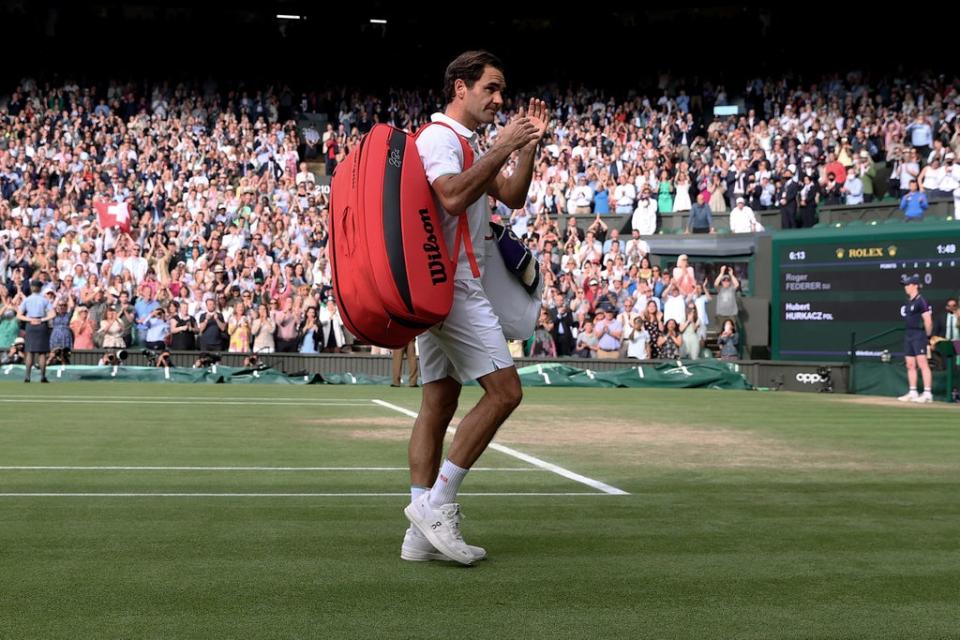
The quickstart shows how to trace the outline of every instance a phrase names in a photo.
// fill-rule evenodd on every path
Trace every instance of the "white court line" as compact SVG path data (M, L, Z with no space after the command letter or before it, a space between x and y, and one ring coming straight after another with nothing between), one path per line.
M536 457L521 452L515 449L495 443L490 443L489 448L505 454L579 483L586 485L610 495L629 495L629 493L605 483L592 479ZM399 406L374 398L371 402L413 418L417 418L417 413ZM450 433L456 433L455 428L449 428Z
M268 405L297 407L301 406L318 407L370 407L368 402L340 403L285 401L273 401L245 402L233 400L224 401L220 400L115 400L93 399L64 399L55 397L39 399L14 399L0 397L0 403L70 404L125 404L148 405L224 405L237 407L242 406L263 406Z
M108 497L112 498L149 497L178 497L201 498L235 497L250 498L304 497L308 498L321 497L347 497L351 498L364 497L409 497L409 492L394 493L216 493L69 493L43 492L45 493L0 493L0 498L33 497L78 497L87 498ZM474 497L492 496L497 497L543 497L558 496L562 497L571 496L603 496L603 493L591 492L485 492L483 493L460 493L461 496Z
M153 395L146 396L136 395L115 395L113 396L95 396L107 400L216 400L257 401L272 401L283 400L293 402L333 402L356 403L361 401L355 398L300 398L292 396L272 396L268 397L246 396L227 397L221 396L175 396ZM0 394L0 398L21 399L46 399L50 398L69 399L82 399L89 400L94 398L89 394L85 395L70 395L58 394L53 396L12 394Z
M177 466L0 466L0 471L202 471L221 472L335 472L349 471L368 472L409 472L409 467L256 467L244 467L240 466L230 467ZM471 469L472 471L491 472L534 472L540 470L528 467L520 468L497 468L484 467Z

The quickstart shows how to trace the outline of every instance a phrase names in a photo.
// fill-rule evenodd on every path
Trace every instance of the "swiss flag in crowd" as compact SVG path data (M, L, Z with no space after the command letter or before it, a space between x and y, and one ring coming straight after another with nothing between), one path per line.
M99 225L103 230L111 227L118 227L122 232L129 233L131 228L128 207L127 203L105 202L96 202L94 205L98 214Z

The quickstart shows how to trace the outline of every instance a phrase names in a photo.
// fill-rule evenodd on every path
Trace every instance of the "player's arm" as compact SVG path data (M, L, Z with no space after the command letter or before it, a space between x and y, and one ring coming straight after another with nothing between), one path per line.
M510 121L499 134L496 141L489 151L467 170L461 173L441 176L434 180L432 187L444 209L454 215L462 213L474 202L487 192L512 208L520 208L525 204L526 192L518 205L515 199L509 200L498 195L490 187L513 151L523 148L536 138L536 127L527 117L519 117Z
M489 194L513 208L520 208L525 205L527 195L532 178L537 146L546 129L548 117L546 105L542 100L531 99L526 114L526 118L535 128L535 135L524 145L518 147L519 151L516 168L512 175L508 177L498 172L488 190ZM524 119L524 112L521 108L520 117Z

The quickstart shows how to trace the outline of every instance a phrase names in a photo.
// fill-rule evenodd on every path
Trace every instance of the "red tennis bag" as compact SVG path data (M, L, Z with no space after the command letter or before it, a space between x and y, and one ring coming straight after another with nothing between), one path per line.
M330 260L334 290L342 321L349 331L365 343L386 348L400 348L446 317L451 307L457 254L462 237L468 255L473 256L466 216L460 216L453 260L447 250L437 208L415 143L416 137L388 125L378 123L336 168L331 185L328 256ZM466 170L472 162L472 150L461 137Z

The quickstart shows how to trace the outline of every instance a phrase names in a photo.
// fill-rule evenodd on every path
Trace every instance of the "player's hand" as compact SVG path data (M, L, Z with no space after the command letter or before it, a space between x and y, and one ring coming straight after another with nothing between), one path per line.
M549 120L549 112L546 104L543 100L539 100L535 98L531 98L527 110L527 116L532 124L537 128L537 143L542 138L546 131Z
M519 113L507 123L507 125L500 131L495 144L504 146L512 152L522 148L534 141L538 140L537 135L537 128L524 113L522 108Z

